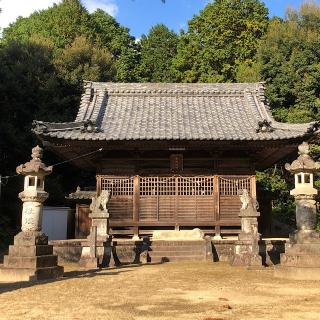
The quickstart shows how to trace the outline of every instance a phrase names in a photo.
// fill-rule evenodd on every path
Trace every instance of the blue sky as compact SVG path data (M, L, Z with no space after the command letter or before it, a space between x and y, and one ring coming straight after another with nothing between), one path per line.
M158 0L81 0L88 9L91 12L98 8L102 8L113 16L123 25L129 28L131 32L136 38L140 38L142 33L147 33L152 26L158 23L163 23L173 30L177 32L182 28L186 28L187 22L205 6L211 0L166 0L165 4ZM58 3L62 0L0 0L0 7L2 11L0 15L0 28L4 28L10 23L15 21L18 16L29 16L33 11L44 9L50 6L54 3ZM287 7L290 6L297 8L304 0L264 0L265 3L269 10L271 16L275 15L280 16L284 16ZM315 1L320 4L320 0Z
M130 28L131 34L137 37L140 37L142 33L147 33L151 26L157 23L163 23L172 29L178 32L181 28L186 28L188 19L189 20L202 9L203 9L210 0L166 0L165 5L159 0L115 0L118 7L117 19L120 23ZM288 5L297 8L302 4L303 0L267 0L263 2L268 6L270 16L284 16ZM316 2L320 4L320 0Z

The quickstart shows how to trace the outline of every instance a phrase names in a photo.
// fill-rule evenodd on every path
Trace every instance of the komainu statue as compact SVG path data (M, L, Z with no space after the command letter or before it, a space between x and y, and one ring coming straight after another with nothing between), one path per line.
M107 190L103 190L100 194L100 195L92 197L92 201L90 205L91 214L95 214L102 211L103 212L108 213L107 205L109 201L110 197L110 191Z
M247 189L243 189L240 195L240 200L242 203L242 205L241 210L245 210L249 209L250 210L256 211L259 209L259 205L256 199L252 198Z
M90 205L90 209L91 211L89 215L89 216L92 220L92 226L97 226L97 239L100 240L106 239L110 236L108 235L109 227L109 214L108 210L107 205L110 199L111 193L107 190L103 190L100 194L93 197L92 196L92 201Z

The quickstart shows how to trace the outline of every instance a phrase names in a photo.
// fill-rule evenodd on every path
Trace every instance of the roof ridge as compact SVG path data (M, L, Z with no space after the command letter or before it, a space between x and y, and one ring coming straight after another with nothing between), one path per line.
M264 98L264 88L263 83L259 82L251 83L125 83L103 82L93 82L85 81L84 86L85 90L93 88L105 89L110 94L138 94L164 94L162 93L171 94L199 94L203 95L220 94L224 95L233 94L241 94L245 91L253 92L263 96Z

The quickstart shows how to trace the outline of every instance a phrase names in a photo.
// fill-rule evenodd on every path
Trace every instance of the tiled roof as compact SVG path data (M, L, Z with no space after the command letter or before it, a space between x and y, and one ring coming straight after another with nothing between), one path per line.
M104 140L108 141L127 140L275 140L299 138L311 134L315 129L315 123L301 124L288 124L276 122L271 116L264 93L263 83L211 84L198 84L106 83L86 82L78 114L74 122L66 123L52 123L36 121L33 131L42 138L48 137L61 139L82 140Z

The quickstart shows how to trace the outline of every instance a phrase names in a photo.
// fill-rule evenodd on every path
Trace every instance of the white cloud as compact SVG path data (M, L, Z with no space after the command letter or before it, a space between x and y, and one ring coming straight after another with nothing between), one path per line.
M45 9L54 4L52 3L58 3L62 0L1 0L0 3L1 12L0 15L0 28L5 28L11 23L15 21L19 16L25 17L30 15L33 11Z
M19 16L26 17L35 11L45 9L51 6L55 3L58 3L62 0L0 0L0 6L1 10L0 17L0 28L2 29L6 27L11 23L15 21ZM87 9L92 12L98 8L100 8L109 13L110 15L115 16L118 12L118 7L115 0L84 0L83 2Z
M90 11L88 12L92 12L99 8L105 11L111 15L112 16L116 16L119 10L115 0L83 0L83 2L88 10Z

